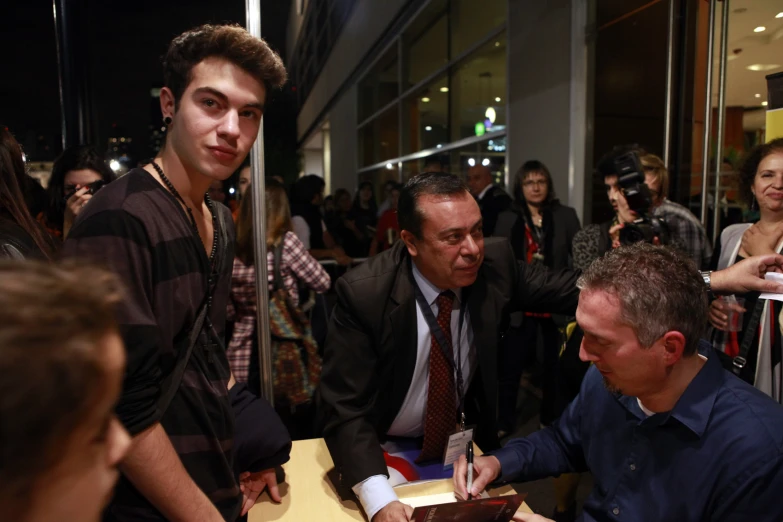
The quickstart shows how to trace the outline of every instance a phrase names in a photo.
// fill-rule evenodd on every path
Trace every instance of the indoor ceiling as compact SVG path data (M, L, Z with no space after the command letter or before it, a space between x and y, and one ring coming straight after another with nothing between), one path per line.
M776 18L779 13L783 13L783 0L733 0L730 4L729 25L726 102L726 106L741 106L747 108L761 108L763 103L767 98L766 76L773 73L783 71L783 16ZM723 3L719 3L716 18L715 52L713 92L714 96L713 103L717 106L718 64L720 45L720 11ZM776 67L761 71L747 70L748 65L776 65ZM759 27L765 27L764 31L754 32Z

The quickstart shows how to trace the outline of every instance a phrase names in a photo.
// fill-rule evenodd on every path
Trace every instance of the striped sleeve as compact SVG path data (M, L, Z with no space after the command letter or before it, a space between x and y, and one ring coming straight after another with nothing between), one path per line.
M152 261L152 249L144 226L138 219L121 209L111 209L92 214L76 223L64 244L63 257L74 258L106 267L118 275L124 285L126 294L118 309L118 320L127 355L126 370L121 397L117 406L118 417L132 435L139 433L160 420L162 414L157 407L162 377L160 358L161 337L152 306L153 285Z

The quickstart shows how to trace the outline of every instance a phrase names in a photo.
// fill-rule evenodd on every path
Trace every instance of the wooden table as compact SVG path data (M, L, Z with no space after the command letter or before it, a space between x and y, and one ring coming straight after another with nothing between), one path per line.
M365 515L356 501L341 501L332 483L326 478L326 473L334 467L333 462L323 438L293 442L290 461L283 465L286 475L286 481L279 486L283 501L279 504L272 502L267 493L263 493L258 502L251 510L248 517L248 522L277 521L302 522L313 521L326 522L365 521ZM452 480L439 480L398 488L396 490L401 500L412 497L453 491ZM506 486L490 491L491 497L515 493L512 487ZM519 510L532 513L526 503Z

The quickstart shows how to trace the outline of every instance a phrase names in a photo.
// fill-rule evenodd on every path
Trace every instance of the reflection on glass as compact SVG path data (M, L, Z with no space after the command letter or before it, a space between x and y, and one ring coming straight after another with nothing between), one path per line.
M402 37L405 60L403 62L406 71L403 76L405 84L404 90L412 87L448 63L448 27L447 4L446 0L434 0L421 12L404 33Z
M434 148L439 144L443 144L449 142L448 121L449 87L447 79L444 75L418 91L403 101L403 154L411 153L430 148Z
M451 106L451 141L474 136L481 136L487 132L505 129L506 83L506 32L484 45L460 64L452 73L450 84Z
M506 21L507 0L451 0L451 59L457 58L459 54L469 48L479 40L489 34L491 30L500 26Z
M358 130L359 144L359 162L361 167L370 165L399 156L399 131L397 106L395 105Z
M384 184L388 181L398 181L398 168L396 164L390 164L382 168L364 172L359 174L359 184L366 182L372 183L374 188L374 192L378 204L382 203L385 197L384 194Z
M388 50L359 83L358 88L358 96L359 100L358 109L358 118L360 122L365 120L390 103L399 96L399 76L397 56L397 47L393 45Z
M507 138L503 137L476 143L450 151L449 156L449 172L456 174L465 179L469 168L477 166L484 166L489 168L492 173L494 183L504 188L505 162L505 139Z

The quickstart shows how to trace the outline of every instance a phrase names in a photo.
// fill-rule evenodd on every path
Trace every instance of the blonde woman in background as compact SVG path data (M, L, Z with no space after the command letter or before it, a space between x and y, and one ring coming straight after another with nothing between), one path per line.
M227 349L229 363L237 382L247 382L250 371L250 360L254 347L257 310L256 277L254 264L252 198L246 196L242 201L236 226L236 245L229 310L229 320L234 320L234 330ZM299 305L299 284L319 293L324 293L330 288L331 280L327 272L308 251L292 230L290 207L284 187L276 182L267 182L266 188L267 260L267 270L270 293L273 289L274 275L274 249L283 241L282 259L280 267L284 285L295 305Z

